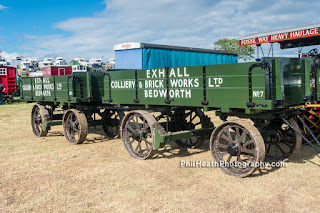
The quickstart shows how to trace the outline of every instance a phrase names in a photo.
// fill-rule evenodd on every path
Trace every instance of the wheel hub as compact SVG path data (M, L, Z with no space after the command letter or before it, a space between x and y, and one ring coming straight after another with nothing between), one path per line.
M132 136L134 140L140 141L141 139L141 134L139 132L136 132L132 133Z
M230 143L227 148L227 152L232 156L236 156L239 155L240 151L240 146L236 143Z
M275 133L271 136L271 141L269 141L273 144L276 144L281 142L281 133L279 132Z
M187 123L186 128L188 130L190 130L195 129L195 125L192 123Z
M70 122L68 125L68 130L71 131L73 130L73 126Z
M41 118L37 117L34 117L34 121L37 123L41 122Z

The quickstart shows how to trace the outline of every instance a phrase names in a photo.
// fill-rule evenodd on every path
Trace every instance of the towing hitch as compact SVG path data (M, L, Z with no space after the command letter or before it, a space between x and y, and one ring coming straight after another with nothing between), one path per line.
M320 151L317 147L313 145L311 141L308 139L298 130L292 125L290 123L287 119L282 116L284 115L281 115L281 119L291 128L298 134L310 145L319 153L320 153ZM320 143L316 136L315 136L313 132L306 124L300 116L300 115L297 114L296 116L300 121L302 124L307 130L310 134L314 140L319 146L320 148Z

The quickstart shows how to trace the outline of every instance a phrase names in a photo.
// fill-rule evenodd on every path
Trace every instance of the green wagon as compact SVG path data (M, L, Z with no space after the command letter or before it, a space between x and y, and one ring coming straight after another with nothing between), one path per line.
M182 67L167 67L158 69L142 70L123 70L104 72L94 72L74 73L68 76L59 76L21 79L21 98L28 102L38 102L32 109L31 122L34 134L38 136L45 136L52 125L62 125L66 139L73 144L79 144L85 141L89 126L102 125L104 130L109 137L121 137L128 152L133 158L144 159L149 157L166 142L175 141L181 146L191 148L199 147L205 140L210 138L210 149L216 161L252 163L267 160L285 160L294 156L301 146L302 138L284 122L287 121L295 128L300 129L294 118L297 110L291 107L301 105L308 101L319 99L319 72L314 72L311 59L265 58L262 63L248 63ZM257 168L253 167L221 167L228 174L239 176L247 176ZM215 110L217 115L226 122L216 127L203 112ZM240 119L233 121L225 121L230 116L236 116L240 118L250 118L252 122ZM310 75L313 71L315 75L314 85L310 85ZM59 107L63 108L63 114L55 111Z
M174 67L162 67L155 69L129 70L117 70L105 72L76 72L68 76L43 77L22 79L20 95L27 102L36 102L32 110L31 117L32 130L36 136L46 136L51 126L62 125L66 139L73 144L79 144L84 142L88 133L88 127L101 125L107 136L112 138L121 137L125 148L132 157L139 159L148 159L166 142L173 141L185 148L195 148L200 146L206 139L210 140L210 150L214 160L220 164L222 170L228 174L241 177L249 176L258 168L261 162L285 161L292 158L301 148L302 139L309 143L316 151L320 152L311 140L320 144L317 138L320 132L320 83L319 68L320 54L314 49L307 54L305 58L264 57L258 62L196 66ZM245 37L238 42L240 46L256 44L258 48L263 43L279 43L282 48L298 47L319 44L320 24L291 29L286 29L283 33L276 31L270 35L258 34L253 37ZM204 113L208 111L213 111L225 122L216 126ZM236 117L233 121L227 118Z

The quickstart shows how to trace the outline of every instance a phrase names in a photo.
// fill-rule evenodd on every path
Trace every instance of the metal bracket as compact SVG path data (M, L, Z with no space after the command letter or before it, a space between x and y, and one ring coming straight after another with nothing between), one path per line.
M54 86L54 96L53 100L56 101L57 101L56 94L56 80L55 76L53 76Z
M23 86L23 82L21 78L19 79L20 85L20 99L23 100L24 98L23 91L24 93Z
M69 75L67 81L67 87L68 97L67 101L69 102L71 101L70 94L70 81L68 80L72 79L72 81L79 82L80 96L80 98L83 98L83 92L81 79L78 77L73 75Z
M98 106L97 109L107 109L120 110L124 110L126 111L130 108L128 107L118 107L114 106L110 105L112 106Z
M83 98L83 93L82 82L80 78L76 76L75 77L74 75L72 80L76 82L79 82L80 98Z
M259 107L257 106L267 107L269 105L265 104L255 103L255 106Z
M86 100L89 102L93 101L94 100L93 95L92 80L92 78L89 72L90 77L89 80L90 92L90 96L85 98L87 99Z
M42 83L41 81L42 85L42 89L41 87L42 93L42 98L40 99L44 100L45 99L44 94L44 85L43 81L44 77L42 75L41 79Z
M109 99L107 99L108 102L112 102L113 101L111 97L111 77L109 73L105 72L104 75L107 75L109 80L109 85L108 83L109 87Z
M135 91L136 95L135 93L136 97L134 100L135 103L139 103L140 101L138 98L138 83L137 70L135 70Z
M68 97L67 101L70 102L71 101L70 96L70 85L69 81L72 77L72 75L70 75L69 77L68 75L67 82L67 89L68 95L67 93Z
M166 81L167 93L165 102L166 104L170 104L171 102L171 100L169 98L169 69L166 65L165 69L166 73Z
M255 105L255 103L253 102L247 102L246 105L248 107L254 107Z
M207 101L206 92L206 66L203 66L203 100L201 102L202 105L208 105L209 103L209 101Z
M30 78L31 84L31 100L34 100L33 91L33 81L32 83L33 78Z
M252 72L254 68L260 67L265 70L267 67L270 71L271 67L270 69L270 64L265 61L262 61L264 62L252 64L249 68L248 72L249 88L249 101L246 105L249 107L254 107L256 104L253 102L252 101Z
M273 102L274 106L283 106L284 105L284 101L282 100L274 100Z
M312 98L311 96L304 96L303 99L304 102L311 102Z

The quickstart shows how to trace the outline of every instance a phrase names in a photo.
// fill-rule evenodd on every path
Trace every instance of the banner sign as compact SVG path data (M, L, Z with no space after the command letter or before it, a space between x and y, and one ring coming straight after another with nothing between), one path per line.
M139 43L121 43L123 44L119 44L114 46L114 50L119 50L134 49L141 48L141 44Z
M256 45L264 43L270 43L279 42L287 40L291 40L309 37L319 36L320 34L320 27L318 28L312 28L304 30L295 31L277 34L251 38L238 41L239 46L243 46Z

